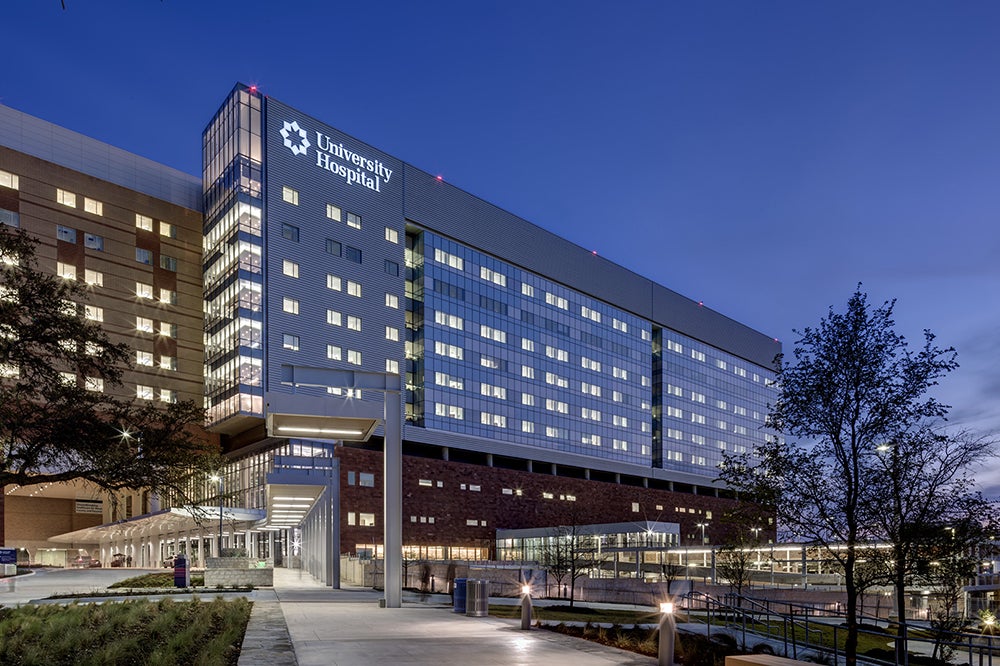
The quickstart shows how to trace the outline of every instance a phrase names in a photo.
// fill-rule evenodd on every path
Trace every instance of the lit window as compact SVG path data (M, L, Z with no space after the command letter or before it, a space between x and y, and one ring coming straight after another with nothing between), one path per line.
M628 426L628 421L627 417L622 416L618 415L613 415L612 419L613 425L620 427L627 428Z
M522 393L521 400L521 404L528 406L535 406L536 402L536 396L528 393Z
M76 236L77 238L76 230L71 228L60 225L57 225L56 232L57 240L70 243L76 243Z
M667 416L677 418L683 418L683 410L672 406L669 406L666 408Z
M679 343L672 340L667 340L667 349L674 352L679 353L683 353L683 346Z
M160 302L164 304L177 304L177 295L176 291L167 289L160 288Z
M362 362L362 355L361 351L352 350L348 350L348 363L361 366Z
M500 286L506 286L506 276L499 272L491 270L485 266L481 266L480 273L480 278L489 281Z
M152 253L150 250L141 248L136 248L136 262L147 265L152 265Z
M435 403L435 415L460 420L464 420L464 410L462 407L440 403Z
M69 386L75 386L77 383L77 379L75 374L70 372L59 372L60 378L63 384Z
M327 310L327 323L331 325L338 326L342 326L342 316L340 312L332 310Z
M439 310L435 312L435 323L459 330L463 330L464 326L464 320L460 317L456 315L452 315Z
M435 372L435 383L439 385L446 386L453 389L463 390L464 386L463 380L460 378L452 376L442 372Z
M727 363L725 360L719 359L715 359L715 363L716 367L722 370L727 370Z
M283 311L287 313L294 314L299 314L299 301L288 297L283 297Z
M580 441L584 444L589 444L595 446L601 446L601 439L600 435L594 434L587 435L583 435Z
M136 228L147 231L153 231L153 220L151 217L137 213L135 215L135 224Z
M645 341L650 341L651 339L651 333L649 330L643 329L641 332L641 339Z
M103 308L90 305L85 305L85 318L92 321L103 322Z
M103 273L92 269L85 269L85 281L88 285L95 286L103 286Z
M462 258L444 251L438 248L435 248L434 253L434 260L455 269L460 270L464 270L464 262Z
M480 365L487 368L494 369L499 369L501 366L501 360L497 358L487 355L483 354L480 358Z
M631 503L632 512L638 512L640 511L640 507L639 503L635 502Z
M704 445L706 441L705 437L701 435L696 434L692 434L691 437L692 442L699 445Z
M136 396L138 399L149 400L154 400L154 390L152 386L142 385L136 385Z
M19 190L19 179L18 175L2 170L0 170L0 186L7 187L15 190Z
M590 308L586 306L581 306L581 316L596 322L601 322L601 314L597 311Z
M294 189L287 186L282 186L282 199L286 202L294 205L298 205L299 201L298 192Z
M528 365L522 365L521 372L521 376L525 378L534 379L535 375L534 368Z
M586 420L601 421L601 413L599 410L583 407L581 410L581 417Z
M399 300L397 295L386 293L385 296L385 305L390 308L397 309L399 308Z
M567 299L558 296L550 292L546 292L546 303L554 306L564 310L568 310L568 303Z
M283 260L283 274L290 277L297 278L299 277L299 264L295 262L285 259L287 260Z
M165 270L176 272L177 270L177 259L173 257L160 254L160 267Z
M398 231L392 228L386 227L385 230L385 239L390 242L395 243L399 243L398 235Z
M57 189L57 193L56 198L57 202L63 205L74 208L76 207L76 194L61 189Z
M360 298L362 295L362 291L361 284L359 283L348 280L347 283L347 293L352 296Z
M702 352L691 348L691 357L699 361L704 362L706 359L706 355Z
M88 248L103 251L104 249L104 237L95 234L85 233L84 236L84 245Z
M480 393L484 396L506 400L506 388L504 387L493 385L483 382L480 387L481 388Z
M94 392L104 392L104 380L101 378L86 377L85 380L85 386L86 390Z
M342 212L340 208L336 206L331 204L327 204L326 209L326 214L329 219L340 222L342 219Z
M386 326L385 332L385 336L387 340L395 341L399 341L399 329L391 326Z
M464 350L459 346L447 344L441 341L435 341L435 354L459 360L463 360L464 356Z
M546 356L549 358L553 358L559 361L564 362L568 362L568 351L560 349L550 346L546 346Z
M529 351L533 352L535 348L534 341L527 338L522 338L521 345L522 350Z
M84 211L91 214L102 216L103 214L103 203L86 197L84 199Z
M612 397L614 402L618 402L619 403L624 402L624 396L622 392L618 391L613 391Z
M568 414L568 404L564 402L553 399L546 399L546 403L545 408L549 411L553 411L564 414Z
M601 386L595 384L591 384L586 382L581 382L581 392L588 395L592 395L597 397L601 397Z
M362 320L360 317L349 315L347 318L347 327L352 330L357 331L362 331Z
M667 392L672 395L678 396L679 397L683 397L683 390L681 387L669 384L667 384Z
M136 316L136 327L137 331L147 333L154 333L153 324L153 320L149 318Z
M348 212L346 215L346 224L350 227L358 229L361 229L361 216L354 213Z
M522 283L521 287L521 291L522 295L529 297L534 297L534 287L531 285L526 283Z
M342 291L342 280L338 277L328 273L327 278L327 288L333 290L338 291Z
M342 351L341 347L333 345L327 345L327 358L331 360L342 360Z
M558 386L563 388L568 387L568 380L554 373L548 372L546 374L546 383Z
M283 348L294 351L298 351L300 341L299 336L288 334L283 334Z
M691 400L695 402L701 403L705 403L706 399L705 395L691 390Z
M704 424L706 423L706 419L704 415L699 414L692 412L690 415L691 420L693 423Z
M490 425L499 428L506 428L506 416L502 415L485 412L481 412L481 424L486 425Z
M161 355L160 360L160 368L164 370L172 370L172 371L177 369L177 362L176 357L164 355Z
M628 374L627 370L613 366L613 376L616 378L626 380L628 379Z
M590 359L586 357L581 357L581 366L585 369L600 372L602 367L601 362L596 360Z
M397 374L399 373L399 361L392 359L386 359L385 371L388 373Z
M521 431L527 433L535 433L535 423L531 421L526 420L522 420L521 425Z
M177 326L175 323L165 322L160 322L160 335L171 338L176 337L177 330Z
M56 274L61 278L71 280L75 280L77 276L77 267L69 263L57 261Z
M154 358L152 352L138 351L136 353L136 364L140 366L148 367L152 367L154 364Z
M613 317L613 328L624 333L627 333L628 329L627 323L623 321Z
M480 332L481 337L487 338L500 343L506 343L506 332L485 325L481 325Z
M153 289L152 285L140 282L136 282L136 295L141 298L153 299Z

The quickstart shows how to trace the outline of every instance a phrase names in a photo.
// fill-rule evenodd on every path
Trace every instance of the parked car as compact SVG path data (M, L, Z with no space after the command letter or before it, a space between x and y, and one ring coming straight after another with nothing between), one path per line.
M101 567L101 563L99 560L95 559L88 555L79 555L71 561L71 566L75 568L97 568Z
M113 555L110 563L110 567L121 567L125 566L126 560L126 555L122 553L117 553Z

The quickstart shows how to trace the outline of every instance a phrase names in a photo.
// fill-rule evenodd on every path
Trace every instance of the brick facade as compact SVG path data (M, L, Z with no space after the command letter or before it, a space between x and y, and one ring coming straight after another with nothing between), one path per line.
M465 546L490 547L491 554L496 529L532 528L576 524L658 521L680 523L682 545L698 544L702 538L697 523L710 522L707 535L711 543L723 543L733 527L721 523L724 514L736 506L736 500L593 480L581 479L405 455L403 461L403 545ZM341 552L352 553L358 544L381 544L383 532L382 452L340 446L337 453L341 466ZM375 514L375 526L369 527L348 524L348 512ZM374 484L370 487L358 485L361 472L374 474ZM773 537L773 526L762 531L762 538ZM421 480L430 481L430 486L420 484ZM353 471L354 485L348 483Z

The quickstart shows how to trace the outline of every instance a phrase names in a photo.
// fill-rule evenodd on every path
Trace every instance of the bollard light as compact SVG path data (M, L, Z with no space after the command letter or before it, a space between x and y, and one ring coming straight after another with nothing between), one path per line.
M521 630L530 630L532 609L531 598L531 587L528 583L521 586L522 597L521 600Z
M674 622L674 602L667 601L660 604L660 609L661 615L659 625L658 650L658 666L674 666L673 660L674 654L675 629Z

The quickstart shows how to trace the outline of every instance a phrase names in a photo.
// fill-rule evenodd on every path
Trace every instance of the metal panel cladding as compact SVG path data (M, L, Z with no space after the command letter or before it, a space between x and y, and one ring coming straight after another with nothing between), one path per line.
M404 301L404 270L403 167L400 161L316 119L268 97L265 109L266 140L265 185L266 225L267 391L282 390L278 374L281 363L385 372L393 360L402 368L404 359L405 322L404 309L387 307L387 294L395 295L400 303ZM336 117L336 109L328 109L327 116Z

